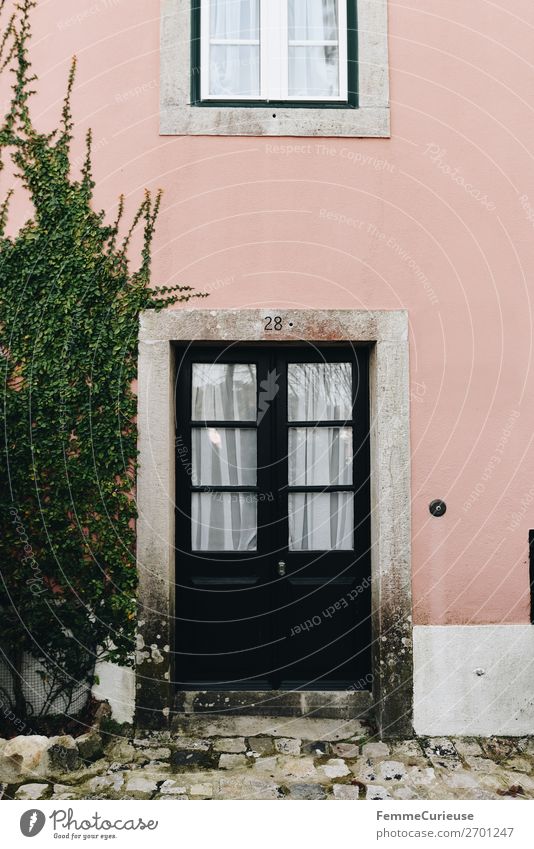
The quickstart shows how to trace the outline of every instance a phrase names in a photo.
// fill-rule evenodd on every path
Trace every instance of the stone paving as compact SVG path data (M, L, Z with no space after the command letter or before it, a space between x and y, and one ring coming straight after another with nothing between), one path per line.
M235 717L219 718L191 717L175 719L172 731L130 738L111 738L95 728L81 738L20 737L0 742L0 780L4 799L159 799L164 800L211 799L321 800L468 799L534 798L534 738L419 738L385 743L372 738L370 730L360 721L304 718Z

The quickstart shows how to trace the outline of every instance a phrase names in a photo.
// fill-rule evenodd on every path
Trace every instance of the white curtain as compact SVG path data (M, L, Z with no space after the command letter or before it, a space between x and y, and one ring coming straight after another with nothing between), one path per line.
M257 477L257 434L255 429L243 428L194 428L192 432L192 483L196 486L255 486Z
M351 418L352 400L352 367L350 363L289 363L288 368L288 421L346 420Z
M254 551L256 547L256 527L257 523L256 512L257 505L255 493L216 492L218 493L192 493L192 515L191 520L192 550L201 551Z
M298 427L289 429L288 452L289 485L296 486L351 485L353 480L352 467L353 448L351 427ZM344 421L352 418L352 365L348 363L293 363L288 365L288 421ZM334 493L290 493L289 498L289 546L291 550L345 550L353 548L354 519L353 512L353 494L349 492Z
M255 486L257 474L257 433L255 428L212 427L192 428L192 484L198 486ZM256 547L256 497L253 493L217 492L191 493L192 550L231 551L253 551ZM252 364L194 363L192 370L192 419L198 421L256 421L256 366Z
M259 43L254 45L239 43L245 41L259 41L259 0L210 0L209 6L210 18L210 94L223 97L234 96L260 96L260 81L259 62L260 50ZM223 40L230 43L221 44L211 43L215 40Z
M339 493L290 493L289 498L289 550L349 550L353 548L354 519L353 506L353 492L341 492Z
M338 0L288 0L289 52L289 95L295 97L333 97L339 95L339 53L338 44L321 44L297 45L290 42L338 42L339 37L338 24Z
M352 428L342 428L316 427L318 428L290 428L288 448L289 486L352 485Z
M250 364L194 363L192 373L192 419L199 421L207 420L256 421L256 365Z

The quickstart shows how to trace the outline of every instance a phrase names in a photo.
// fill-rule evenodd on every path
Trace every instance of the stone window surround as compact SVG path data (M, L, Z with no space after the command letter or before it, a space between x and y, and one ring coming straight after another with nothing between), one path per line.
M382 737L412 734L413 683L411 597L411 527L408 312L404 311L249 309L223 309L213 310L185 308L160 312L146 311L141 315L139 341L138 400L139 449L137 546L139 618L137 643L136 720L139 727L166 727L174 700L172 677L174 598L175 589L174 510L175 467L174 404L175 355L173 342L266 343L309 341L370 343L372 598L373 654L373 697L375 714ZM274 334L264 329L266 315L281 315L284 329Z
M191 0L161 0L160 55L160 135L208 135L328 137L390 137L389 104L389 80L387 26L387 0L357 0L358 28L358 107L314 108L291 106L280 108L236 106L191 106Z

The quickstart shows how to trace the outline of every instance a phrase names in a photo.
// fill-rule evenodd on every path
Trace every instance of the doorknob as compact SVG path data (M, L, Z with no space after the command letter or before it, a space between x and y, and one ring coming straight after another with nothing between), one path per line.
M279 560L277 570L280 577L284 577L286 574L286 564L283 560Z

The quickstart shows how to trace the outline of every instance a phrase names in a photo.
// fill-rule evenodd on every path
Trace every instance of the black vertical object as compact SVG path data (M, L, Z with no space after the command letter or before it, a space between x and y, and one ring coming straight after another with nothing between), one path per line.
M337 345L302 344L295 346L221 346L191 345L177 348L176 438L176 555L175 686L183 690L219 690L370 689L371 662L370 520L369 501L369 427L368 348ZM257 486L195 486L191 479L191 435L193 428L222 427L257 428L258 475ZM192 421L191 396L191 370L194 362L249 363L256 366L258 411L262 414L252 422ZM354 547L349 550L314 551L288 549L288 495L297 491L354 493ZM191 550L191 497L193 492L244 492L256 500L258 527L256 551ZM290 427L320 427L344 426L353 429L353 480L351 485L288 486L288 432ZM289 363L321 363L350 362L352 367L352 412L347 421L288 422L287 373ZM284 562L284 574L278 571L278 561ZM266 391L265 403L259 398Z
M530 593L530 620L533 625L534 623L534 530L530 529L529 532L529 571Z

